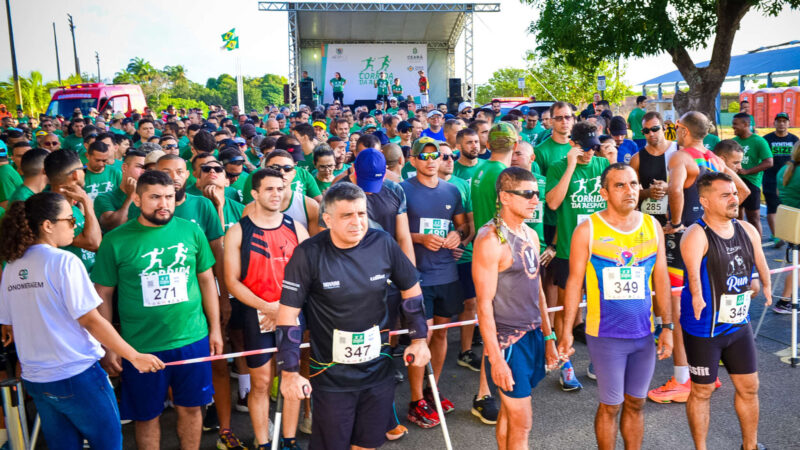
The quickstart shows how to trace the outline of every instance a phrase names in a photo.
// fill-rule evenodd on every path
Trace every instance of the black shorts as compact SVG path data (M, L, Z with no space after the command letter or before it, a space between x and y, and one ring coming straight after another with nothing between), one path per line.
M228 330L243 330L244 324L243 307L244 305L238 300L232 297L230 299L231 310L231 314L230 318L228 322Z
M670 234L665 234L665 251L668 271L671 287L682 287L684 284L684 277L685 267L682 258L680 248L680 243L683 233L682 231Z
M569 276L569 259L554 257L548 266L548 271L552 272L553 284L564 290Z
M778 206L780 205L780 201L777 192L772 190L768 191L764 185L762 191L765 201L767 209L767 214L776 214Z
M276 345L275 332L269 332L262 333L260 328L257 310L245 304L240 304L243 311L243 323L244 347L245 351L256 350L275 347ZM258 368L269 362L273 354L271 353L251 355L245 357L248 368Z
M309 450L349 450L352 445L367 448L377 448L386 442L385 434L389 426L394 420L394 411L393 406L395 391L395 383L393 379L374 387L352 392L333 392L314 389L312 393L314 416Z
M446 284L430 286L421 286L424 302L426 319L430 319L434 316L448 318L460 314L463 310L463 306L464 298L459 280Z
M702 384L714 383L718 374L719 361L722 361L729 374L751 374L757 372L757 362L756 349L751 326L749 323L740 329L730 334L709 338L693 336L683 331L684 345L689 366L690 376L693 383Z
M472 265L471 261L465 263L457 264L459 283L460 283L464 300L472 299L476 297L476 293L471 271Z
M743 179L742 180L751 191L750 195L742 201L741 206L746 211L752 211L760 209L761 201L761 189L748 181L749 180Z

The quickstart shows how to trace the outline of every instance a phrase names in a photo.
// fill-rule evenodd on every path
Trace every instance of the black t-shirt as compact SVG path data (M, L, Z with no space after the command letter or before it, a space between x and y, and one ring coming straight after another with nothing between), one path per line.
M791 152L795 143L798 141L798 136L788 132L787 136L779 137L773 132L763 136L768 143L773 154L773 166L764 171L763 184L767 192L776 192L776 177L781 168L791 159Z
M332 361L333 329L360 333L378 324L384 349L388 348L388 319L386 297L389 280L401 290L411 289L418 280L417 270L388 233L370 228L360 243L355 248L339 249L332 243L328 229L299 244L285 270L281 303L296 308L302 308L311 337L311 353L312 359L311 380L315 390L344 392L361 390L392 380L393 370L391 358L383 355L366 363L354 364L333 364L326 368Z

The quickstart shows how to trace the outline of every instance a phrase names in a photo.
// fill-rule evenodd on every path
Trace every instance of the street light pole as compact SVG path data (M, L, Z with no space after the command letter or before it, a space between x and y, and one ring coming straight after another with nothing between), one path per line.
M97 77L98 83L101 82L100 67L100 61L99 54L96 50L95 52L95 54L97 65Z
M14 81L16 102L18 107L23 108L21 87L18 72L14 39L10 6L10 0L5 0L7 14L10 49L12 64L12 73Z
M75 28L72 15L67 13L68 21L72 37L74 55L76 75L80 78L81 75L79 63L79 59L77 53L75 37L75 31L74 33Z
M60 64L58 51L58 47L55 21L51 24L53 25L53 29L55 48L55 52L57 68L57 71L58 81L60 85L62 83L61 79Z

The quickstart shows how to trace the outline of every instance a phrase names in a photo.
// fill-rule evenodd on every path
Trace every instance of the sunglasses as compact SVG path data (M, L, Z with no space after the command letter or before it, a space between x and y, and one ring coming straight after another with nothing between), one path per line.
M650 128L642 128L642 134L648 135L650 132L655 133L661 130L662 129L661 126L654 126Z
M474 111L471 109L466 109L462 111L461 114L470 114Z
M426 152L424 153L420 153L415 157L423 161L435 160L439 158L440 154L439 152Z
M295 168L295 167L291 165L270 165L266 167L268 168L286 173L290 172L296 169Z
M524 198L530 200L535 197L538 198L539 196L539 190L505 190L502 192L507 192Z
M560 122L561 121L569 121L573 119L573 116L569 115L565 115L561 116L554 116L551 118L552 120Z
M448 154L442 155L442 160L445 161L453 160L454 161L458 160L460 156L460 152L453 152L452 154Z
M245 163L244 162L243 158L236 158L236 159L225 161L222 162L226 165L242 165Z
M178 145L176 144L169 144L164 146L165 149L177 149L178 147Z
M55 222L66 221L70 223L73 228L75 227L77 223L77 219L73 216L65 218L59 218L55 219Z
M205 166L201 166L201 171L204 173L209 173L213 171L213 172L217 173L221 173L225 170L221 167L216 165L203 165Z

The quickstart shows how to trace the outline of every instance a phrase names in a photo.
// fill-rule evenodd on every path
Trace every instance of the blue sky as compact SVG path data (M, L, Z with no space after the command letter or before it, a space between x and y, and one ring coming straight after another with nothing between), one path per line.
M110 78L136 56L144 58L157 67L180 64L185 65L189 79L203 83L207 78L223 72L233 72L236 52L241 57L243 74L250 76L272 73L287 75L287 13L258 11L256 0L196 1L143 0L123 2L112 0L10 0L19 69L22 74L38 69L47 80L56 78L55 50L53 44L52 22L56 22L62 75L75 71L66 13L72 13L76 24L76 38L82 72L96 73L95 51L99 52L103 79ZM497 68L522 65L525 51L535 46L535 38L525 31L535 11L516 0L500 0L502 13L478 14L474 22L475 58L475 83L485 82ZM778 18L766 18L752 11L744 19L733 46L733 54L800 38L797 32L800 12L785 10ZM667 55L628 61L626 80L633 84L675 69ZM5 79L12 74L4 5L0 22L0 78ZM220 52L220 35L232 27L236 28L242 47L235 52ZM456 50L458 75L463 74L463 44ZM691 52L696 62L709 59L710 49Z

